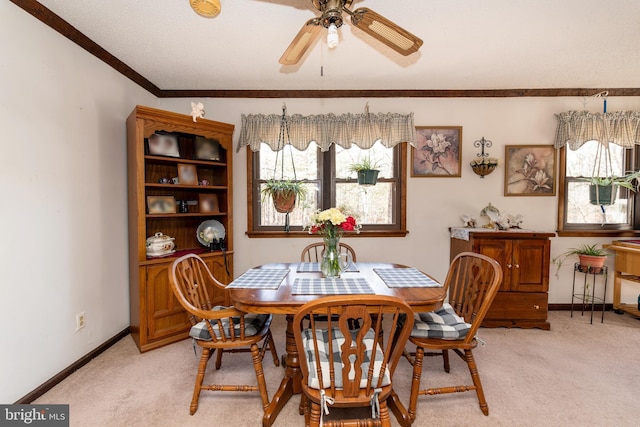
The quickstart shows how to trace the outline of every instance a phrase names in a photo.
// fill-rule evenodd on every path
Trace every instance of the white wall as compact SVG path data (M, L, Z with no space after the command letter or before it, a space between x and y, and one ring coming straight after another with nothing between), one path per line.
M492 174L482 179L473 173L468 164L479 151L472 143L484 136L494 143L488 150L491 155L504 159L504 145L553 144L556 127L555 113L584 108L584 99L580 97L564 98L401 99L198 99L205 104L206 118L235 124L234 141L236 145L240 131L242 113L279 114L284 100L289 114L362 113L368 101L371 113L383 112L414 113L416 126L463 126L463 169L461 178L408 178L408 236L403 238L354 238L348 240L357 252L359 260L380 260L401 263L417 267L441 280L445 277L449 261L449 242L448 227L461 225L460 214L473 214L479 219L479 211L490 202L504 212L525 215L524 227L541 231L556 231L557 197L503 197L504 168L500 167ZM239 275L248 268L264 263L299 259L299 252L310 240L303 238L251 238L246 237L247 224L246 167L246 150L234 153L234 220L235 274ZM549 299L551 303L571 303L572 264L568 262L561 268L559 279L555 277L555 266L551 271ZM564 238L554 237L551 246L552 257L584 242L610 242L612 238ZM638 109L640 98L619 97L608 99L608 110ZM160 99L160 106L165 109L190 114L190 99ZM596 112L602 109L601 100L587 99L587 109ZM624 299L634 302L640 289L631 287ZM612 301L612 279L609 280L608 301ZM612 269L614 261L609 258L608 263Z
M0 324L2 348L0 352L0 403L14 402L128 326L127 204L126 193L126 139L125 120L136 104L155 105L156 98L8 1L0 3L0 109L2 160L0 171L0 227L1 245ZM75 314L82 311L86 313L86 328L75 332Z

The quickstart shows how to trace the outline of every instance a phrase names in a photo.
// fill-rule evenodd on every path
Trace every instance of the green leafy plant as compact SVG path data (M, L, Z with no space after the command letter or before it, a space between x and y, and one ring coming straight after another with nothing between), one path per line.
M277 194L280 194L287 197L293 194L300 200L304 200L307 193L307 189L303 182L292 180L279 180L271 179L266 182L261 192L263 197L263 201L268 197L272 197Z
M620 177L615 176L601 177L592 177L587 179L592 185L605 186L616 185L627 189L634 192L638 191L638 188L640 184L640 171L635 171Z
M558 277L558 273L565 260L569 257L583 255L600 257L601 256L607 256L611 253L604 248L600 247L596 244L588 245L589 244L584 244L576 248L571 248L561 254L557 256L552 259L552 263L557 266L556 277Z
M372 162L370 158L371 157L367 157L362 160L362 161L355 163L351 164L349 169L353 172L358 172L366 170L376 170L380 167L380 162L378 161Z

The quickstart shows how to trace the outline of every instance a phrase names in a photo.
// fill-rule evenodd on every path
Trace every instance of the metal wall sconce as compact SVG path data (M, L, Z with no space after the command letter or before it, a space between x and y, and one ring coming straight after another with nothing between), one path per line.
M470 162L470 166L471 166L474 172L482 178L487 175L494 171L498 164L498 160L496 158L490 157L488 153L485 153L485 148L492 147L492 142L482 137L481 139L474 142L474 147L481 147L481 152L476 155L479 158Z

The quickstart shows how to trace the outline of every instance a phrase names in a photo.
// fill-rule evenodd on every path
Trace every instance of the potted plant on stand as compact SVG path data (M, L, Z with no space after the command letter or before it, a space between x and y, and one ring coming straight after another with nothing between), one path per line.
M378 167L378 162L372 162L370 158L366 156L361 162L355 163L350 166L350 171L357 173L358 181L358 185L374 185L377 183L377 179L379 172Z
M589 244L584 244L576 248L572 248L552 259L552 263L557 266L556 277L558 277L559 270L566 259L571 256L578 255L580 266L581 271L595 273L599 273L604 265L606 258L610 253L607 250L596 244L588 245Z

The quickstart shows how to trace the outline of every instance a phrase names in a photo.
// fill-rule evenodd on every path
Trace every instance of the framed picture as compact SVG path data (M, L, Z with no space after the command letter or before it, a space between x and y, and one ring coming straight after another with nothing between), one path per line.
M198 185L197 170L195 165L188 164L184 164L180 163L178 166L178 172L179 184L184 185Z
M199 194L199 212L204 213L213 212L218 213L219 211L218 198L216 194Z
M179 152L177 138L175 135L163 134L157 134L157 133L150 136L148 140L148 150L150 155L158 155L176 157L180 157Z
M412 160L411 177L461 177L462 126L429 126L427 127L416 127L416 147L412 147Z
M505 148L505 169L504 192L504 196L555 196L556 192L556 149L551 145L507 145Z
M147 196L147 202L148 210L149 214L159 214L176 213L176 204L174 196Z
M218 140L201 137L196 137L195 141L195 145L196 159L205 160L220 161L220 145Z

